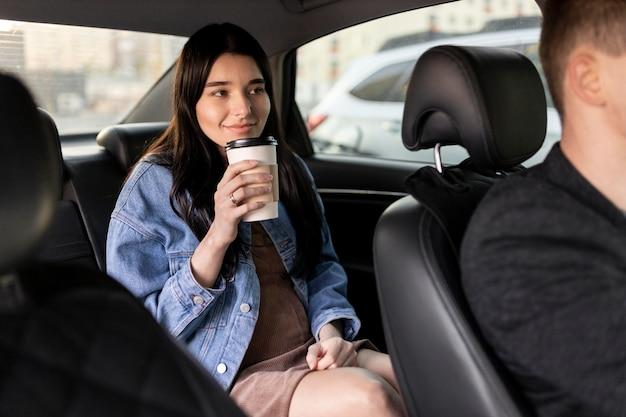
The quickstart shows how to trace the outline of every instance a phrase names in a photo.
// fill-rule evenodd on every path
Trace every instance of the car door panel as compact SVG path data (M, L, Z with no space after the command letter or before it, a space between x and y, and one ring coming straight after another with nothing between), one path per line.
M394 161L386 161L367 158L356 158L318 154L304 159L315 177L317 187L324 204L326 218L331 230L333 242L340 261L348 275L348 296L362 322L362 328L359 337L367 337L381 350L386 351L374 274L372 251L372 243L375 226L382 212L392 203L405 195L404 188L405 178L419 168L419 164Z

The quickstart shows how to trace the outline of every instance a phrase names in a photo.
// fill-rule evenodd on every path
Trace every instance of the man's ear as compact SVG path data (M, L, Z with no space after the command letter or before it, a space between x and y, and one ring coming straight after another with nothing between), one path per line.
M567 63L566 74L566 89L568 89L580 100L592 106L604 106L606 101L602 84L600 63L594 51L586 48L578 48L570 56Z

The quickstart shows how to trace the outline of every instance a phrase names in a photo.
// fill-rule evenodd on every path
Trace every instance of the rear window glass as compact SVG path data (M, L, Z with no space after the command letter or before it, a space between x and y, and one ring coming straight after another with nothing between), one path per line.
M57 123L60 133L76 133L96 131L106 126L120 121L175 60L186 39L182 37L114 30L0 20L0 70L17 75L31 90L39 106L50 112Z

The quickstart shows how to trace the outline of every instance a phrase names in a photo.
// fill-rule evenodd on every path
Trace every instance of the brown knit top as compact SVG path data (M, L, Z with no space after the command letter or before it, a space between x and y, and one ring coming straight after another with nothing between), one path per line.
M241 369L262 361L279 356L304 344L312 337L310 332L307 314L302 303L296 294L292 282L272 241L259 222L253 222L252 227L252 254L260 284L260 298L259 315L251 341L243 360Z

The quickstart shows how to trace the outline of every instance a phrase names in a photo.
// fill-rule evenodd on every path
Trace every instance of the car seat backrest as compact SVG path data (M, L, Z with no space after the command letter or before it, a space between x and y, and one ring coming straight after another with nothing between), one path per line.
M0 120L4 129L0 145L0 172L7 184L3 189L0 203L0 313L0 415L41 417L62 415L93 416L139 415L156 416L240 417L244 415L202 367L173 341L137 299L114 280L96 270L75 265L41 264L34 262L30 256L49 225L60 194L61 178L58 149L46 130L29 93L20 82L9 76L0 74Z
M31 97L25 90L21 83L14 78L0 74L0 123L3 132L0 141L0 177L3 181L0 202L0 276L5 272L11 270L22 261L31 255L53 216L60 190L61 170L57 156L58 150L50 130L44 129L38 112Z
M522 55L510 50L475 47L441 46L425 52L417 62L408 88L403 120L402 134L405 147L411 150L434 148L437 156L441 145L457 144L466 147L471 158L454 167L424 167L407 179L406 186L411 195L395 202L383 214L377 224L374 241L375 268L387 343L410 415L423 417L446 416L518 417L530 414L525 400L518 395L517 386L483 339L466 302L460 280L458 253L466 226L476 206L494 182L523 169L519 164L536 152L542 144L546 129L546 104L541 80L532 63Z
M105 259L106 239L110 216L114 208L118 196L129 170L148 144L162 132L167 127L167 123L135 123L137 124L117 125L103 129L97 137L97 142L106 150L96 157L66 159L65 164L69 180L66 189L69 199L75 201L78 206L99 267L102 271L106 270Z
M97 137L97 143L105 148L114 158L125 172L128 172L150 143L157 137L164 132L168 125L168 122L154 122L150 123L137 123L111 126L106 128L99 133Z
M33 257L36 261L48 261L58 263L78 264L94 268L98 267L77 206L75 202L62 199L62 193L59 193L58 200L51 223L39 244ZM47 137L53 143L55 150L54 155L62 180L66 183L67 176L64 168L58 132L54 120L45 110L39 109L40 118Z

